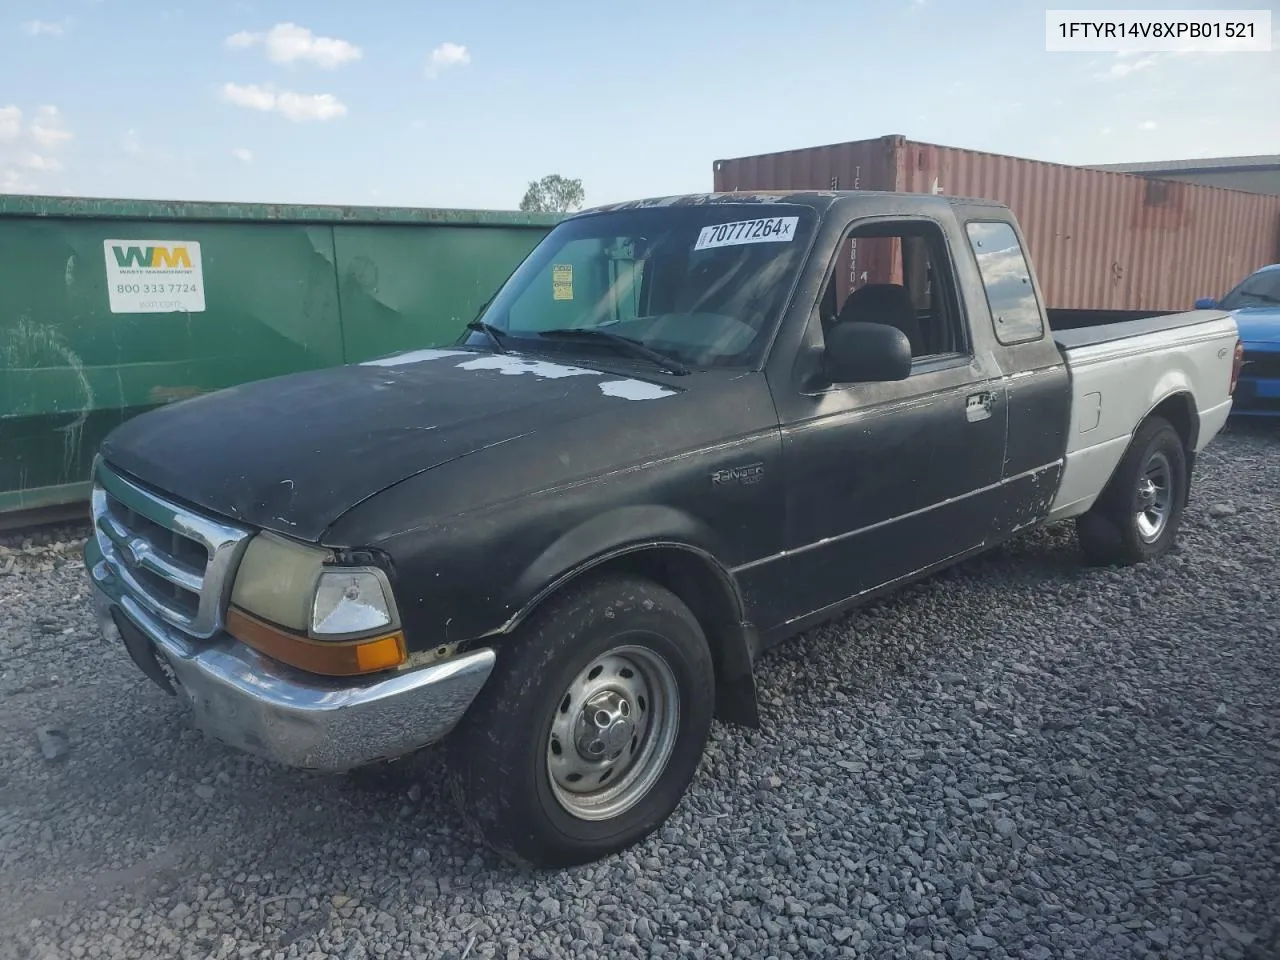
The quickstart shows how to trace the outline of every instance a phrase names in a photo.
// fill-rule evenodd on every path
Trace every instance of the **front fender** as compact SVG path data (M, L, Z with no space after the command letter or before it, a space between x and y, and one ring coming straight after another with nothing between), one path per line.
M506 634L516 630L545 600L595 568L620 563L625 569L663 584L686 602L702 624L711 645L716 671L716 714L722 721L756 727L759 723L753 668L755 639L737 583L710 546L713 536L695 519L671 507L635 506L619 508L571 528L537 556L513 587L512 604L518 604L516 612L497 632Z
M713 567L733 597L737 619L743 619L742 601L733 578L716 558L721 553L713 532L693 516L671 507L660 505L637 505L619 507L588 519L567 531L537 555L513 584L508 601L516 613L502 625L499 632L508 632L518 626L543 599L574 578L596 565L639 550L667 547L689 551Z

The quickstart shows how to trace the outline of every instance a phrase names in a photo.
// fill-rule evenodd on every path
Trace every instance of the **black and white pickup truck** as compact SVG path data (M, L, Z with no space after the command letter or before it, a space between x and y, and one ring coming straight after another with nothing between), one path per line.
M225 743L295 767L339 771L397 757L444 739L451 793L485 842L514 860L551 867L593 860L638 841L667 819L692 781L713 719L757 724L753 667L762 650L856 604L976 554L1040 524L1074 517L1083 553L1096 562L1135 563L1157 558L1175 543L1196 456L1226 422L1241 357L1234 320L1219 310L1052 329L1016 223L1008 208L989 202L886 192L697 195L619 204L568 217L522 263L456 345L242 385L156 410L122 424L102 444L91 502L96 528L84 555L105 630L157 684L181 696L201 730ZM876 282L849 283L850 243L881 250Z

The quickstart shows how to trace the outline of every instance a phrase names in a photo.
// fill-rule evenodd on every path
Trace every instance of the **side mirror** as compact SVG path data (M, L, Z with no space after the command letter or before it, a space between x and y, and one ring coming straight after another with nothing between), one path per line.
M910 376L912 365L912 353L909 339L897 328L885 324L854 322L836 323L826 335L824 365L826 374L833 383L879 382L904 380Z
M1203 297L1195 300L1194 307L1197 310L1210 310L1217 308L1217 302L1215 298L1209 297Z

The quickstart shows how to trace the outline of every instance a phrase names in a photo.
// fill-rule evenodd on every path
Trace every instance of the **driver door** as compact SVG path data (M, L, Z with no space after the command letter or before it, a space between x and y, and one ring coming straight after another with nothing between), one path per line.
M792 620L837 607L876 588L927 569L982 545L998 509L1007 419L1004 390L989 350L976 351L956 295L958 287L943 231L932 221L896 220L862 224L849 236L896 239L895 258L905 250L930 259L928 265L889 262L865 282L882 287L909 286L919 328L912 328L913 366L907 380L881 383L834 384L811 392L796 390L779 404L786 471L786 574ZM928 276L927 288L910 282L910 277Z

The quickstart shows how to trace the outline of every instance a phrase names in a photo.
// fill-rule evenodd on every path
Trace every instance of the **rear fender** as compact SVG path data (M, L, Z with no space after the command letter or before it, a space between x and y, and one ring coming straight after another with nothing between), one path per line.
M1134 428L1135 433L1140 425L1154 415L1160 415L1169 420L1182 436L1188 452L1198 449L1200 420L1192 380L1185 370L1175 367L1161 376L1153 387L1147 410Z

